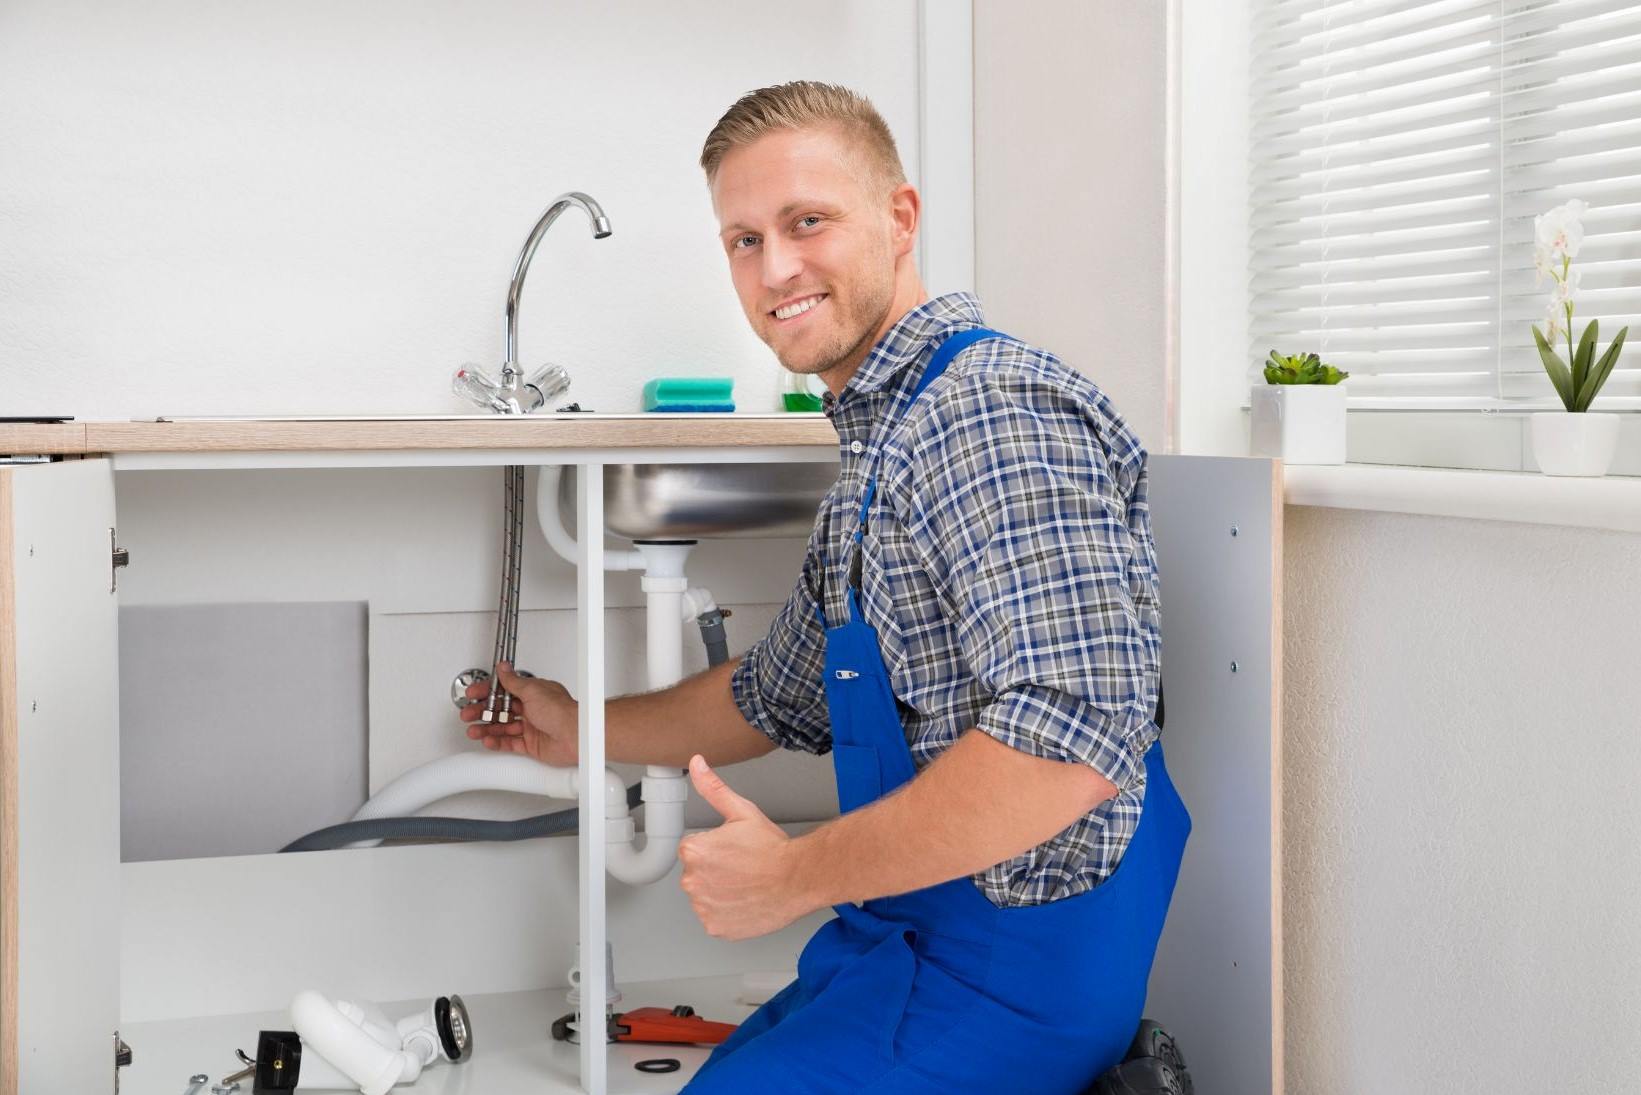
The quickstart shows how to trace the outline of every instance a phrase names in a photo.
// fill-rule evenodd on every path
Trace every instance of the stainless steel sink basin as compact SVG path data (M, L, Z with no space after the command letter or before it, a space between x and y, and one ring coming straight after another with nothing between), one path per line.
M717 463L665 465L637 464L604 465L605 525L610 532L632 540L670 540L720 538L764 538L808 536L820 503L838 476L837 463L796 462L759 464ZM573 519L575 475L565 474L560 483L561 511Z

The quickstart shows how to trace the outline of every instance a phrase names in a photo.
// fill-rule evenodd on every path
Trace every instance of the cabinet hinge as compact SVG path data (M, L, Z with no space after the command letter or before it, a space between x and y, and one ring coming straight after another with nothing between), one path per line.
M114 1034L114 1094L118 1095L120 1084L120 1069L129 1066L132 1062L133 1057L131 1048L121 1039L118 1030Z
M129 551L118 546L116 530L111 527L110 532L111 560L111 593L117 592L117 570L129 566Z

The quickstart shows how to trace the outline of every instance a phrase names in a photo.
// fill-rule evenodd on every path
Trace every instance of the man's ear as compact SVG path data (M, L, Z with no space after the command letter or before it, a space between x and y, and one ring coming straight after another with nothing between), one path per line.
M921 201L918 191L909 183L901 183L890 194L894 250L896 258L910 253L914 249L918 229L920 225Z

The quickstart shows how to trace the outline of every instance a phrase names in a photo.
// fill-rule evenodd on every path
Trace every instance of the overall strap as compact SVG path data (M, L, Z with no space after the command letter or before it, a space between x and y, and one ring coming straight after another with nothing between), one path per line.
M942 375L950 362L965 349L980 341L995 338L1007 339L1011 337L990 328L978 327L952 333L941 342L924 368L910 397L904 405L902 413L914 403L928 386ZM856 591L859 585L860 554L867 512L875 492L875 469L879 448L873 447L867 485L859 508L846 594L851 619L860 619ZM817 596L816 616L823 628L827 626L823 601ZM877 437L884 438L897 422L898 417L880 427Z
M858 596L863 538L868 510L875 493L876 482L875 469L881 454L882 442L899 421L898 417L885 423L877 433L878 442L872 450L867 483L858 512L846 585L846 599L851 620L863 619L859 606ZM965 349L980 341L996 338L1007 339L1007 335L988 328L972 328L951 334L942 341L925 367L910 397L902 406L901 415L907 413L928 386L941 376L950 362Z
M977 342L992 338L1010 337L989 328L974 328L950 334L941 342L920 376L911 396L903 406L902 415L911 407L926 388L943 374L948 364L962 351ZM867 512L875 490L875 468L880 448L876 447L872 455L873 464L869 471L868 483L860 506L854 540L858 543L862 540ZM898 421L897 419L884 424L878 436L884 438Z
M1003 333L987 328L974 328L950 334L939 346L924 370L908 404L916 399L931 382L943 374L948 364L962 351L975 343L991 338L1008 338Z

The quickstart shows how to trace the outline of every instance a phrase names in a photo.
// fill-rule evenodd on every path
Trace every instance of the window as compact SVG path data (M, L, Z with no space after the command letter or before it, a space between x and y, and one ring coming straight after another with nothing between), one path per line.
M1599 319L1602 349L1625 324L1633 335L1594 409L1641 409L1641 3L1610 0L1252 0L1249 214L1250 384L1269 350L1315 352L1349 372L1353 409L1560 409L1533 344L1529 324L1544 319L1550 284L1534 285L1533 216L1572 197L1587 201L1586 238L1573 267L1583 273L1573 323Z

